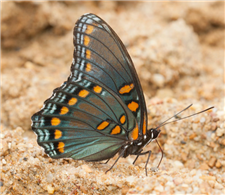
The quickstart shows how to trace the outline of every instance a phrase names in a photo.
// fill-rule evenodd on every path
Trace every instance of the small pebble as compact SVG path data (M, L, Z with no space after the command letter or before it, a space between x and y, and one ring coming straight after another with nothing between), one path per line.
M216 177L207 175L203 175L199 177L200 179L205 180L215 180L215 178Z
M1 140L0 143L0 154L2 157L5 153L6 155L7 149L8 151L8 146L6 141L5 140Z
M221 142L221 145L222 143L225 147L225 140L224 138Z
M202 163L200 167L198 168L202 170L207 170L211 168L205 163Z
M164 76L163 76L160 74L154 74L153 76L153 80L154 84L158 86L159 87L163 87L165 82L165 80Z
M183 183L183 178L181 177L176 177L173 181L176 186L177 184L177 186Z
M131 184L135 182L135 177L134 176L130 176L126 178L126 181L130 183Z
M12 143L10 141L8 144L8 148L11 149Z
M219 128L217 128L216 133L217 136L220 137L224 135L225 133L225 129Z
M193 175L191 176L196 175L197 172L196 169L192 169L190 172L190 175Z
M213 122L215 123L212 123L211 127L211 131L215 131L217 128L217 123Z
M203 123L206 121L205 117L201 117L200 122Z
M215 164L217 159L214 157L213 157L209 160L208 164L211 168L214 167Z
M215 184L215 188L220 190L224 189L224 186L216 181Z
M153 172L158 172L158 168L156 167L151 167L150 171L151 170Z
M92 170L88 165L84 164L83 166L82 164L82 169L86 170L85 171L85 172L90 173L92 172Z
M180 185L182 186L181 187L185 190L190 186L184 183Z
M52 183L53 179L53 174L52 173L48 173L46 177L46 179L48 183Z
M179 141L182 143L180 144L185 144L187 143L183 140Z
M166 186L174 187L174 182L170 181L169 181L165 183L165 187Z
M5 164L3 165L7 164L7 163L5 159L2 159L2 164Z
M48 185L47 188L47 190L49 194L53 194L55 190L51 185Z
M188 159L188 154L183 152L181 152L181 158L183 162L186 162Z
M174 167L178 168L182 168L184 166L182 162L176 160L175 162L174 160Z
M220 120L218 117L214 117L213 120L213 122L216 122Z
M159 184L160 185L158 185L154 188L156 191L163 192L164 191L164 187L163 186Z
M215 165L217 168L221 168L222 166L222 165L219 159L218 159Z
M189 139L193 140L197 135L196 133L192 133L189 137Z

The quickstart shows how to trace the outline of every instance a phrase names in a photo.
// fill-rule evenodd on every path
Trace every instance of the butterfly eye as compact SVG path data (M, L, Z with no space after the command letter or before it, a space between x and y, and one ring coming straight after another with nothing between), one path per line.
M151 135L151 139L154 139L154 133L152 129Z

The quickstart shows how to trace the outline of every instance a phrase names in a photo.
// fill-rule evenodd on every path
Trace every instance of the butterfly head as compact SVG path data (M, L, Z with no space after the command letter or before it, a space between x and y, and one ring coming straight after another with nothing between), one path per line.
M151 140L155 140L158 136L161 131L162 130L160 130L157 128L151 128L151 130L150 128L147 132L149 138L150 136Z

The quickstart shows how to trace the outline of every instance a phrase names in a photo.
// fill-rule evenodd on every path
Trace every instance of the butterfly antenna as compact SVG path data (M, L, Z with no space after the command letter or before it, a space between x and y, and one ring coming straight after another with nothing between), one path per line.
M179 112L177 113L176 114L165 121L163 122L157 127L155 128L157 129L165 125L166 124L168 124L166 122L175 117L179 115L179 114L183 112L192 106L194 104L191 104Z
M174 117L175 117L192 106L192 104L190 105L184 109L168 119L159 125L156 129L157 129L167 124L179 121L180 120L181 120L194 116L207 111L214 108L214 106L208 108L193 114L187 116L173 121L167 122L168 121Z
M193 116L207 111L214 108L214 106L213 106L201 111L190 115L176 120L170 122L166 122L168 121L174 117L175 117L186 110L192 106L192 104L190 104L190 105L179 112L162 123L157 127L154 129L156 130L161 127L167 124L179 121L180 120L182 120ZM158 139L155 139L157 144L158 144L159 147L161 151L162 155L157 167L158 170L159 166L160 165L163 158L163 154L164 154L163 150L157 140Z

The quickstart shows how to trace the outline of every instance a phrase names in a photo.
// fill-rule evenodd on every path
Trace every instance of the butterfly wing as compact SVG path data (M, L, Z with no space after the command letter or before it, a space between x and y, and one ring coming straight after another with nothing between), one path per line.
M86 14L79 19L74 29L74 57L71 69L71 74L67 81L60 87L54 90L52 96L46 100L42 109L32 116L32 128L38 136L38 142L52 158L63 158L70 157L76 159L81 159L91 161L96 161L112 158L128 140L136 140L144 131L138 131L143 128L144 124L143 120L146 120L146 109L143 94L134 68L131 60L125 48L120 40L113 30L101 19L93 14Z
M139 130L139 136L146 134L147 115L146 108L145 100L143 94L142 88L132 61L125 47L120 39L110 26L103 20L99 17L93 14L84 14L79 20L76 24L74 31L74 43L75 47L74 54L74 58L75 66L72 66L72 71L79 72L80 66L77 71L76 62L79 57L87 59L90 55L90 61L83 62L84 70L89 70L91 74L95 75L93 81L97 82L96 77L97 77L99 81L103 83L122 99L124 103L128 106L134 115L138 123Z
M45 152L53 158L61 158L70 157L76 159L80 159L92 161L108 159L115 155L121 147L127 140L126 135L127 122L120 118L132 118L132 113L120 112L119 111L124 110L121 103L105 89L102 87L84 79L74 82L73 79L68 79L61 87L54 90L52 97L45 101L44 108L34 115L32 117L33 124L31 125L38 136L38 144L45 148ZM133 117L133 122L136 120ZM122 113L125 115L118 115Z

